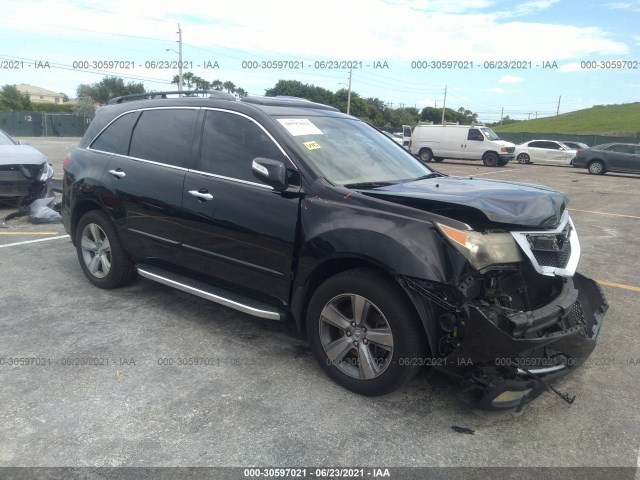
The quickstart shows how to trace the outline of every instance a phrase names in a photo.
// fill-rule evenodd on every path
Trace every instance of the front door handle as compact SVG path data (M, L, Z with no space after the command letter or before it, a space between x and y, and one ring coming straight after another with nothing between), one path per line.
M213 199L213 196L204 189L199 189L201 190L191 190L190 189L189 194L197 198L202 201L208 201Z
M113 169L108 172L118 178L124 178L126 175L126 173L120 169L115 170Z

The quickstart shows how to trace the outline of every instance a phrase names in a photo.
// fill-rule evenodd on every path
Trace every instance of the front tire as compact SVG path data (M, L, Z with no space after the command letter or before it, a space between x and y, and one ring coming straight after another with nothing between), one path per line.
M91 210L81 217L76 230L76 249L82 270L93 285L103 289L111 289L128 284L135 279L136 273L133 262L122 246L121 242L112 222L104 212L97 210Z
M492 152L489 152L484 155L482 159L485 166L491 167L495 167L498 166L499 160L498 155Z
M529 155L525 153L522 153L518 155L516 159L518 163L522 164L526 164L530 163L530 157Z
M604 174L606 170L605 167L604 163L599 160L595 160L595 161L590 162L587 168L588 168L589 174L600 175Z
M310 301L307 316L307 332L312 349L323 370L337 383L354 392L365 395L382 395L393 391L410 381L420 370L420 361L426 350L425 334L416 312L400 287L385 275L373 269L356 269L337 274L324 282L316 291Z

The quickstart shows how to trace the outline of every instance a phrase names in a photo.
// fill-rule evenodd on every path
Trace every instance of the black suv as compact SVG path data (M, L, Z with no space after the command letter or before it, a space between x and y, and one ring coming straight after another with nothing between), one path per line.
M378 130L331 107L289 97L231 99L219 94L209 97L115 99L99 110L78 148L65 158L63 217L85 275L97 288L115 288L133 281L136 274L258 317L290 321L307 334L313 351L325 372L342 386L365 395L387 394L410 380L422 366L434 367L461 381L479 407L502 408L520 407L549 387L549 381L568 373L593 351L608 303L595 282L575 273L581 250L564 195L545 187L444 175L432 170Z

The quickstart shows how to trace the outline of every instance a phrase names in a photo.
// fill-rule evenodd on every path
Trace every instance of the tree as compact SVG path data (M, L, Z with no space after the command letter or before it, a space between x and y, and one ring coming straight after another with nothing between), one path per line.
M248 94L243 88L237 87L239 88L236 88L235 92L238 96L240 98L244 98L248 96Z
M312 85L306 84L296 80L279 80L274 87L265 91L265 96L291 96L303 98L315 102L322 103L328 105L335 106L335 94L329 90ZM345 112L346 110L346 103L345 105Z
M82 84L77 87L77 97L90 97L95 103L102 104L106 104L111 98L124 95L145 93L145 89L143 83L130 82L125 85L123 78L113 76L106 76L102 81L91 84Z
M31 110L32 106L29 94L20 92L15 85L5 84L0 91L0 108L7 110Z
M215 80L213 80L210 84L212 89L220 91L223 89L223 82L217 79Z
M449 108L445 108L445 122L457 122L468 125L477 122L477 114L469 110L460 107L457 111ZM421 121L431 121L435 124L440 124L442 120L442 109L439 109L431 107L425 107L421 112L420 117Z
M198 76L194 76L192 80L196 90L208 90L212 87L211 86L210 82Z
M96 110L95 106L94 101L91 97L83 96L85 97L79 97L76 99L77 103L73 108L73 112L77 115L87 115L91 116L95 115L95 110Z
M228 93L234 93L236 88L234 83L230 81L227 81L223 83L222 86Z

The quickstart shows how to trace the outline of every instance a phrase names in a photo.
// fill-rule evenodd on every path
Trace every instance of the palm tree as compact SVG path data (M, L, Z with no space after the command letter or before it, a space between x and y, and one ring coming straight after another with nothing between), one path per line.
M235 89L235 93L237 94L239 98L243 98L248 96L248 94L244 89L239 87Z
M223 86L223 82L219 80L216 79L210 83L211 88L212 88L215 90L221 91Z
M234 83L230 81L227 81L222 84L222 87L227 90L228 93L234 93L236 88Z

